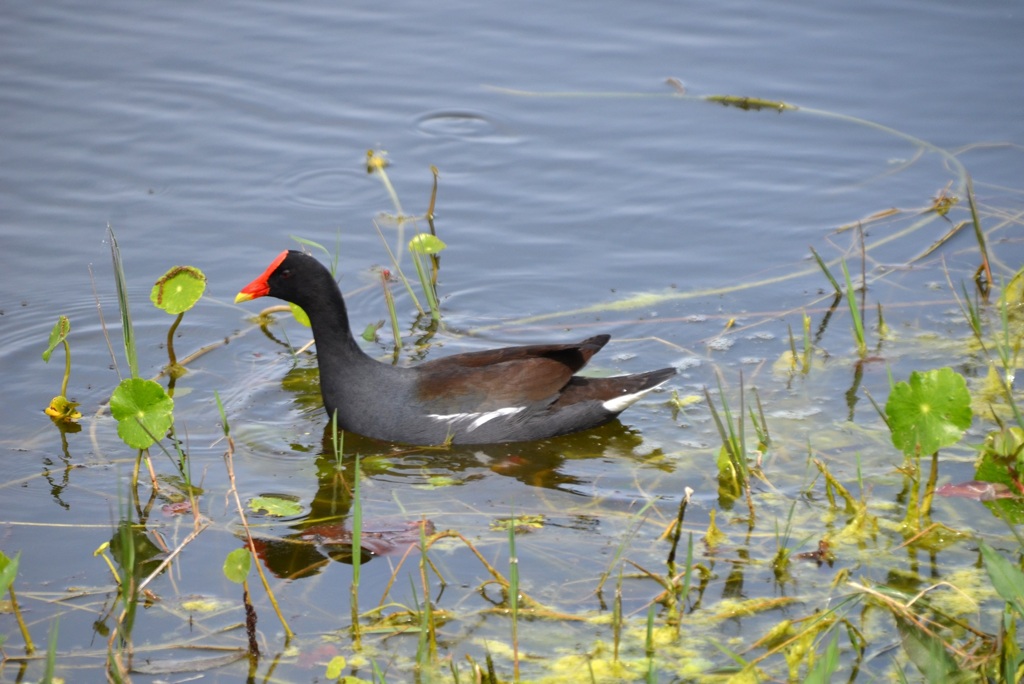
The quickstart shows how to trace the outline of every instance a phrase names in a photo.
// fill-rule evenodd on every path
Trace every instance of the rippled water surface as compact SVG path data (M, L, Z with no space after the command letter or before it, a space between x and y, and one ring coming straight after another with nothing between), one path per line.
M69 681L100 681L119 606L108 566L93 553L131 519L143 576L182 545L134 621L136 681L184 681L193 671L218 681L239 681L248 664L204 660L245 649L241 590L222 575L224 556L241 542L215 391L235 439L234 472L240 499L272 494L298 503L297 514L251 513L261 562L296 637L287 647L263 588L250 576L262 653L256 678L323 682L325 662L340 654L352 661L347 672L370 680L371 658L395 681L410 681L417 635L373 636L360 656L350 640L351 456L363 456L362 507L376 556L363 567L360 607L414 608L427 592L446 616L440 654L461 665L494 654L501 677L511 680L510 627L488 564L507 574L509 541L501 520L530 515L517 540L524 593L568 620L536 620L520 631L525 678L606 661L614 578L599 591L601 573L624 574L625 658L643 662L646 613L662 589L639 569L664 574L669 530L686 486L695 490L684 528L700 542L714 510L729 542L695 549L706 583L683 617L683 628L742 653L785 615L768 609L749 622L722 620L724 602L798 596L810 610L827 605L836 570L885 580L874 546L840 547L838 567L799 566L782 581L770 569L776 526L796 506L811 547L836 530L814 528L825 517L807 454L824 459L847 484L864 477L882 519L900 520L900 459L864 391L884 402L889 375L952 364L973 381L986 374L948 285L970 282L980 257L969 226L925 256L927 248L967 216L964 179L972 175L998 278L1007 281L1024 261L1020 227L1024 132L1024 18L1016 2L800 3L531 3L521 4L393 3L13 3L0 17L0 260L0 447L0 552L21 555L16 591L35 643L43 646L59 615L57 671ZM410 453L348 435L342 473L327 449L312 356L291 354L310 334L285 315L264 332L252 322L260 302L236 307L232 297L298 235L336 251L354 329L387 317L376 268L390 264L374 223L395 246L394 203L365 165L369 148L389 153L388 175L407 215L424 214L438 167L436 229L446 243L438 280L446 328L423 348L409 296L395 287L407 363L461 351L611 332L614 341L590 364L598 374L618 374L675 365L678 378L600 430L542 443ZM177 386L175 416L208 527L191 540L194 517L175 513L181 484L167 455L150 452L160 486L129 486L136 455L122 444L104 404L126 370L106 227L115 229L124 260L143 377L161 371L170 317L149 304L151 284L172 265L194 264L209 278L206 295L177 330L179 356L203 349ZM716 463L722 443L702 391L722 383L737 412L741 374L747 390L756 387L775 438L757 494L761 517L749 535L744 508L721 501ZM839 256L869 273L869 320L881 303L891 334L873 362L856 365L845 302L829 315L830 285L810 255L812 245L840 276ZM64 352L42 363L48 333L60 314L72 321L70 397L82 405L81 432L60 434L41 411L60 386ZM667 642L655 668L662 682L700 676L732 663L704 641ZM1006 528L980 504L940 500L934 519L1001 538ZM807 311L821 366L796 379L776 365L802 330ZM420 522L461 535L436 542L429 555L438 570L424 593L414 551ZM798 105L799 110L752 110L705 101L708 94L756 97ZM971 480L973 454L967 447L945 455L941 480ZM33 660L0 664L0 681L35 681L43 665ZM977 562L965 543L934 562L934 576ZM25 653L13 615L0 613L6 655ZM926 211L944 190L963 199L946 220ZM390 350L386 327L366 351L386 360ZM878 659L860 665L875 677L893 665ZM870 638L885 641L885 627L861 626ZM976 425L970 436L978 442L991 425Z

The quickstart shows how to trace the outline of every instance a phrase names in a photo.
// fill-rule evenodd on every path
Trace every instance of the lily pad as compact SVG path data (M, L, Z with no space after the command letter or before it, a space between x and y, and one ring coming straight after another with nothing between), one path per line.
M907 455L935 453L941 448L955 444L972 422L969 392L964 377L947 367L928 371L911 373L909 382L899 382L893 387L886 405L886 414L892 434L893 444Z
M327 663L326 674L326 679L333 681L338 680L341 676L342 672L347 665L346 659L342 656L335 656Z
M489 526L491 530L499 531L513 529L520 533L543 528L546 522L545 516L541 515L526 515L507 518L499 518L492 520Z
M150 297L155 306L173 315L177 315L193 307L196 302L201 298L206 286L206 278L202 271L197 268L189 266L176 266L167 271L154 285Z
M250 510L257 513L264 512L270 516L281 517L292 517L301 514L303 510L302 505L294 499L277 496L266 495L254 497L248 501L248 506Z
M241 547L234 550L227 554L223 567L223 571L226 577L231 581L240 584L246 580L250 571L251 565L251 556L248 548Z
M121 382L115 390L110 401L111 414L118 420L118 434L128 446L140 449L148 448L169 429L173 421L173 399L167 395L163 387L154 381L140 378L130 378Z

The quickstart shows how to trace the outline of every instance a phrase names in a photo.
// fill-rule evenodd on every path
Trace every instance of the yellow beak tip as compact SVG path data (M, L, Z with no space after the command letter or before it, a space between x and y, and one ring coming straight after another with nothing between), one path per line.
M253 299L252 295L244 292L239 292L236 296L234 300L236 304L252 300Z

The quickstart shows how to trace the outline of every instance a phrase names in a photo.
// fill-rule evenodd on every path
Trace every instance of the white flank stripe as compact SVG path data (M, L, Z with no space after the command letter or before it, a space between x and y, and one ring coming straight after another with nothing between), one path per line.
M612 413L620 413L647 394L660 386L660 384L640 392L627 394L604 401L602 405L604 409Z
M472 422L467 429L468 433L494 419L513 414L523 411L526 407L506 407L497 410L486 412L482 412L447 414L430 414L426 417L451 424L459 421L472 420Z

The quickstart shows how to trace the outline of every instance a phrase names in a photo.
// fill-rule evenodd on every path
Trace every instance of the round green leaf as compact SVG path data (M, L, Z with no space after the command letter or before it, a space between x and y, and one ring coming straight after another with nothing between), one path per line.
M891 431L893 444L907 455L935 453L941 448L955 444L972 422L969 392L964 377L947 367L928 371L911 373L909 383L899 382L893 387L886 405L886 413Z
M167 395L162 386L154 381L137 378L130 378L121 382L115 390L110 401L111 414L118 420L118 434L127 445L134 448L143 449L149 447L157 439L163 436L173 423L173 399Z
M61 315L51 331L49 337L47 349L43 352L42 356L43 362L48 362L51 355L55 348L65 340L70 331L70 323L67 317Z
M434 235L425 233L419 233L409 241L409 247L410 251L422 254L435 254L440 252L446 248L446 244Z
M151 300L154 305L172 315L177 315L191 308L202 295L206 285L206 278L202 271L194 267L188 266L177 266L172 268L160 278L156 282L151 292Z
M227 554L223 567L223 571L226 577L231 581L239 584L245 581L250 571L251 561L251 557L248 548L242 547L234 550Z

